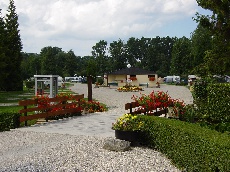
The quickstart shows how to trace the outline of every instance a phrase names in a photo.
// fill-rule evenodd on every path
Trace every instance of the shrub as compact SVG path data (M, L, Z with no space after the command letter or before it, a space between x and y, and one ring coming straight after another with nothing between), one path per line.
M25 81L25 84L28 89L30 89L34 87L35 85L35 81Z
M2 131L6 131L11 129L18 128L20 125L19 119L20 115L19 113L11 112L3 112L5 113L0 113L0 132Z
M224 133L220 133L216 131L200 127L199 125L180 121L178 120L172 120L164 118L156 117L143 116L151 125L147 128L149 139L149 146L158 150L164 154L171 159L174 164L180 168L186 171L206 171L204 172L213 171L230 171L230 139L228 134Z
M214 124L221 123L230 122L230 103L229 105L230 99L230 85L229 83L225 84L227 83L223 84L214 84L210 85L207 87L208 95L208 108L209 122L214 123Z

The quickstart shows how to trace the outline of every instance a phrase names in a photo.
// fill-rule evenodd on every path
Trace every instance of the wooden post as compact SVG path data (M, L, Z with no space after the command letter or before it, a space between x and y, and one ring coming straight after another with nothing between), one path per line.
M24 116L27 116L27 112L24 112ZM27 126L27 119L25 122L25 126ZM24 106L24 109L27 109L27 106Z
M92 77L90 74L87 78L88 90L88 101L92 101Z
M130 103L130 114L132 114L132 103Z

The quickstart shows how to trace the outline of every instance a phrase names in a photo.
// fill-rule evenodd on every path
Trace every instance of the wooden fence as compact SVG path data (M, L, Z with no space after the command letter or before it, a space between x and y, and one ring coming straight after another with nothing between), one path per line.
M76 113L81 113L81 99L85 98L84 97L84 94L80 95L75 95L70 97L64 96L66 97L61 97L49 98L45 101L50 104L49 106L45 107L37 107L39 99L35 99L23 100L19 101L19 106L22 106L25 107L18 112L25 115L24 116L20 116L20 122L25 122L25 126L27 125L27 121L30 120L42 118L45 118L47 122L49 117L50 117L69 114Z
M136 102L132 102L130 103L126 103L125 106L125 110L129 110L129 113L132 114L142 114L142 113L146 115L160 116L161 115L165 114L165 118L167 116L168 110L167 108L161 109L162 110L158 109L155 110L150 112L145 110L146 109L141 108L143 107L141 106Z

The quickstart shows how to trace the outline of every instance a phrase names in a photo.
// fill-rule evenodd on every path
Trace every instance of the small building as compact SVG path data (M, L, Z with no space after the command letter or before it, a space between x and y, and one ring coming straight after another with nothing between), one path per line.
M44 82L48 82L50 86L49 87L49 97L51 98L55 97L58 93L58 77L60 76L56 75L34 75L35 81L35 96L44 94L45 85Z
M140 68L134 67L127 67L127 68L112 72L104 76L105 80L105 82L104 82L106 86L115 85L120 86L118 87L124 86L127 84L135 85L136 86L140 86L155 87L158 80L158 76L155 72L146 70Z

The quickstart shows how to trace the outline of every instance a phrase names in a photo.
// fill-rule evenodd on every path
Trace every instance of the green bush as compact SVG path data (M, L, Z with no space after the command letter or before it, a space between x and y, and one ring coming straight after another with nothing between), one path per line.
M11 112L3 112L5 113L0 113L0 132L5 131L7 131L11 129L18 128L20 125L19 119L20 115L19 113Z
M148 131L149 141L149 146L156 149L164 154L171 159L173 163L181 169L188 171L206 171L204 172L213 171L230 171L230 136L226 133L219 133L219 132L201 127L199 125L171 119L157 117L143 116L144 119L152 124L145 130Z
M230 99L230 84L228 83L215 83L212 81L207 79L205 80L200 80L195 83L194 87L193 98L194 96L194 101L197 107L195 108L196 115L200 120L202 126L208 127L208 128L217 130L218 131L223 132L227 131L230 132L230 103L229 105Z
M229 123L230 121L230 84L228 83L223 83L221 84L216 84L208 85L207 89L208 93L208 114L210 122L215 124L222 123Z
M30 89L34 87L35 85L35 81L25 81L25 84L28 89Z

